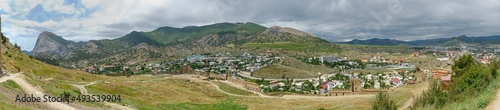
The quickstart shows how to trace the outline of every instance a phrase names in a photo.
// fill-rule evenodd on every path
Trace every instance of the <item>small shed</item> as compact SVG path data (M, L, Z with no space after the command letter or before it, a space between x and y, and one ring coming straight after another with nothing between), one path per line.
M451 83L451 77L449 76L445 76L441 77L441 87L443 90L447 90L448 86L449 87Z

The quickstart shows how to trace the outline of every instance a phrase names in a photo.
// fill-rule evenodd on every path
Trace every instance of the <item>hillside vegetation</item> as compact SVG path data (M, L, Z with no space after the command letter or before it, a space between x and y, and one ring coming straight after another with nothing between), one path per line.
M495 92L499 86L498 74L500 66L500 61L497 60L488 65L482 65L476 62L471 55L463 55L451 66L455 74L451 76L452 82L450 86L447 90L442 90L440 83L435 82L431 85L429 89L426 91L414 101L412 109L447 109L451 108L456 109L484 109L495 96Z
M300 51L313 52L320 52L337 53L341 51L336 45L329 44L325 44L307 43L303 43L283 42L275 42L273 43L246 43L241 47L246 48L247 48L272 49L279 49L291 51L297 51L302 52Z
M181 58L192 54L213 53L226 52L230 51L234 53L243 52L248 52L248 49L256 51L271 49L278 49L305 52L321 52L336 53L340 52L340 46L302 31L290 28L274 26L269 28L253 23L217 23L215 24L200 26L191 26L179 28L165 26L148 32L140 32L134 31L115 39L93 40L85 42L76 42L65 40L61 37L49 32L42 32L39 36L32 54L35 58L51 64L66 67L72 67L73 64L80 67L89 66L84 62L92 62L100 64L124 64L130 62L147 62L160 60Z
M294 58L287 58L278 64L277 64L262 68L252 73L252 76L264 78L272 78L276 79L285 78L311 78L318 77L320 74L317 73L326 74L330 74L336 72L337 70L320 65L313 65L305 63Z

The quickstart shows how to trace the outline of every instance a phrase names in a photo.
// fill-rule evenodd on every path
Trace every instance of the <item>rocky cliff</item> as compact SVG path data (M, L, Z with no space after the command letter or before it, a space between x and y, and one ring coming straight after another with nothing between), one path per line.
M41 33L40 33L36 42L34 49L32 50L32 54L37 57L54 58L68 58L70 52L80 47L82 43L70 41L68 41L62 38L62 37L50 32L45 31Z

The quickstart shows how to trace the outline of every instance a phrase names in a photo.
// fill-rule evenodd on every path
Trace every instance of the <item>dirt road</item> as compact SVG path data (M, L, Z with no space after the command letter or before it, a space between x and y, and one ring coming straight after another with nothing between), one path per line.
M21 73L17 73L15 74L11 74L8 76L4 76L0 78L0 83L4 82L10 79L12 79L20 75L21 75Z
M413 104L414 98L418 96L424 91L428 88L429 88L429 82L424 82L423 86L417 88L411 91L413 95L413 97L409 98L405 103L404 105L397 109L400 110L404 110L409 109L409 107Z
M105 105L109 106L114 109L119 110L136 110L133 108L129 108L131 107L124 106L114 103L104 102ZM73 86L79 88L82 94L85 95L90 95L85 87L85 86L89 86L97 83L93 82L91 82L91 83L84 85L80 85L70 84Z
M486 109L489 110L500 110L500 88L498 91L497 89L497 94L495 99L488 105Z
M24 75L21 74L23 73L16 73L14 74L9 75L11 76L7 76L0 78L0 83L9 80L9 79L15 82L24 90L26 94L32 94L36 97L43 97L45 94L42 92L38 90L24 79ZM49 107L54 109L65 110L78 110L75 108L70 106L65 103L57 102L40 102L45 104Z

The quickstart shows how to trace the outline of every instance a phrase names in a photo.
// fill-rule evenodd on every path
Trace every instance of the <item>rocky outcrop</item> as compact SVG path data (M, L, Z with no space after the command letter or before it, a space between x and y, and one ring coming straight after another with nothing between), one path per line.
M304 43L329 43L326 40L316 37L315 36L299 30L291 28L286 27L272 26L264 31L260 34L254 39L250 42L264 43L281 42L285 42Z
M314 36L306 32L301 31L296 29L285 27L275 26L273 26L269 28L264 31L264 33L268 33L273 35L277 35L281 33L289 33L295 35L309 37L314 37Z
M195 41L192 45L199 46L224 46L229 44L240 45L244 43L250 39L252 37L238 34L209 34L211 35L207 35Z
M56 35L50 32L45 31L40 34L39 35L34 48L32 51L32 55L36 57L55 58L66 58L68 57L70 52L77 48L81 47L81 43L79 43L71 41L64 40L61 36Z

